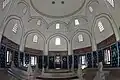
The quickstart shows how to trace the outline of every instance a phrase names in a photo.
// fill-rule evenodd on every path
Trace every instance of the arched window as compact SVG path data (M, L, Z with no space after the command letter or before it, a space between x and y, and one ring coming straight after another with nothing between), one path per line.
M111 59L111 55L110 50L106 49L105 51L104 49L104 58L105 64L110 64Z
M61 41L60 38L56 38L55 43L55 45L61 45Z
M23 10L23 14L25 15L27 11L27 7L24 7Z
M93 8L90 6L89 7L89 11L92 12L93 12Z
M58 22L56 25L56 29L60 29L60 24Z
M83 37L84 36L80 34L78 37L78 41L80 42L84 41Z
M82 65L85 65L86 61L85 56L82 56Z
M10 51L7 51L7 59L6 57L7 61L5 62L10 63L12 60L12 55Z
M3 9L7 6L10 1L11 0L4 0L2 6Z
M17 33L18 28L18 24L16 23L15 23L12 30L14 33Z
M100 20L98 23L99 31L102 32L104 31L104 27L102 22Z
M37 63L37 57L35 56L31 56L31 66L35 66Z
M38 26L42 25L41 24L41 20L38 20L37 23Z
M85 69L87 67L86 56L84 55L79 57L80 59L79 65L80 64L82 69Z
M79 25L80 24L78 19L75 19L75 25Z
M38 42L38 37L39 36L35 35L33 37L33 42L36 43Z
M108 3L113 7L115 7L114 0L107 0Z

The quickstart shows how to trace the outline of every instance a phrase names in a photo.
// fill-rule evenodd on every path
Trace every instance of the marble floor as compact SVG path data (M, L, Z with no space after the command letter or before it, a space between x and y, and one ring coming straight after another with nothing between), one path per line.
M106 71L110 71L110 73L107 79L105 80L120 80L120 75L119 77L120 73L120 69L103 69ZM88 69L90 70L86 70L86 74L84 76L85 80L93 80L94 76L95 77L97 69ZM2 70L4 69L0 69L0 80L10 80L11 78L12 77L8 75L7 69ZM77 77L73 79L60 79L62 78L56 79L38 79L40 78L36 79L33 80L79 80ZM50 72L52 71L51 69ZM67 70L66 69L66 71L67 71Z

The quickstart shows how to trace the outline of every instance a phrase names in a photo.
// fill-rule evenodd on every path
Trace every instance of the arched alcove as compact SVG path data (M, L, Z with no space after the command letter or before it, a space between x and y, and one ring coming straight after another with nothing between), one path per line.
M83 54L87 52L91 52L92 50L92 41L91 43L92 39L91 41L91 36L86 33L87 32L81 32L83 31L79 32L81 31L77 32L74 36L72 40L72 46L73 54Z
M39 16L31 16L28 21L29 23L30 28L31 27L35 26L33 27L39 28L43 30L46 30L47 29L49 24L47 22L43 17Z
M44 51L44 39L37 33L32 33L28 35L25 41L25 47L33 49L40 50Z
M15 16L11 16L9 17L8 17L5 24L4 23L4 27L0 28L3 30L2 34L3 32L1 43L1 47L4 47L5 49L4 55L4 59L6 59L7 60L4 65L6 66L10 66L11 61L14 60L14 64L17 66L18 66L18 60L17 62L18 58L18 57L15 56L18 56L19 47L21 43L22 36L24 31L23 32L24 29L21 23L21 19ZM15 58L16 60L13 59Z
M86 14L88 17L92 17L92 16L96 15L97 11L97 9L100 5L99 6L99 1L97 0L91 0L87 3L86 8Z
M64 33L68 31L67 24L67 23L59 20L55 20L57 21L54 21L50 23L49 24L49 28L48 26L47 32L64 32Z
M68 57L67 59L68 53L68 45L69 47L68 43L69 45L69 40L68 39L65 35L59 34L53 34L53 35L49 37L47 41L48 47L48 52L49 58L48 59L49 65L48 63L49 67L50 68L52 68L61 69L59 68L64 69L68 69Z
M29 55L31 56L33 57L30 57L31 58L34 57L35 55L39 55L42 56L44 54L45 42L43 38L39 33L35 32L32 32L28 34L25 38L24 49L25 54L26 52L25 56L27 56L24 58L29 58L29 57ZM40 59L36 57L36 61L39 62L39 60L37 59ZM41 63L42 65L42 60L39 65L40 66L41 65L42 67ZM34 60L33 59L33 61L34 61Z
M17 19L10 19L7 23L5 27L3 32L3 36L7 37L8 39L14 42L15 42L15 43L20 45L23 32L23 29L22 29L20 21Z
M112 35L114 34L114 30L113 30L112 26L108 20L103 17L98 19L97 18L96 23L94 29L94 33L96 41L97 44L106 39ZM104 27L104 28L103 32L102 30L101 32L99 28L100 23L103 23L100 25Z
M36 53L39 55L39 54L43 55L45 48L45 39L44 35L41 35L43 34L39 32L41 31L35 30L31 30L29 31L25 34L23 39L22 42L23 44L25 44L20 46L25 48L23 49L26 53L26 49L28 51L33 51L33 54Z
M73 32L79 29L88 29L88 20L87 16L80 15L76 15L78 16L74 16L68 23L68 26L69 32ZM84 26L84 27L83 28L83 26Z
M49 52L48 51L49 55L67 55L68 53L68 44L65 38L60 36L55 36L51 38L48 44L48 48Z
M28 3L24 1L20 1L20 3L19 1L16 7L18 7L16 9L16 13L21 17L25 16L27 13L29 17L30 15L29 10L30 12L30 7Z
M111 24L111 23L108 19L104 17L99 17L101 18L96 19L96 22L94 26L94 32L93 32L97 46L98 50L100 47L103 47L102 43L109 39L109 43L108 41L105 45L104 43L104 47L113 43L116 42L116 37L115 28L113 28L113 24Z

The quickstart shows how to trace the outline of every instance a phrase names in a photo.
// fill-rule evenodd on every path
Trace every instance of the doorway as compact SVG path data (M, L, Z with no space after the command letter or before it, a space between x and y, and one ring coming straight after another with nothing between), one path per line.
M62 63L61 56L60 55L56 55L55 58L55 69L61 69L61 61Z

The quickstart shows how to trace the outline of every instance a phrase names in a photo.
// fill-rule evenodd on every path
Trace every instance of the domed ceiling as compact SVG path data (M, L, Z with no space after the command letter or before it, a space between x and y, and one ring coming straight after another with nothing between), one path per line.
M85 4L85 0L73 0L75 1L71 0L30 0L32 7L39 13L45 16L50 17L58 18L71 16L72 15L78 12L79 10L80 12L80 10L83 6Z

